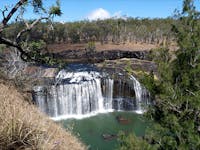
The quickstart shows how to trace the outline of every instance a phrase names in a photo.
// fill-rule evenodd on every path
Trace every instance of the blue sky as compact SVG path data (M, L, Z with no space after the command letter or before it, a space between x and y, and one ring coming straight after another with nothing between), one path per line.
M145 17L154 18L165 18L169 16L172 16L175 9L179 9L180 10L182 6L182 0L60 0L61 4L61 7L63 14L61 17L56 17L55 20L57 21L61 21L65 22L70 21L74 21L88 19L90 20L100 18L107 18L116 16L119 17L125 15L129 17L136 17L147 18ZM9 5L13 4L17 2L17 0L0 0L0 8L1 8L5 5ZM53 0L44 0L44 4L48 7L56 1ZM36 17L32 15L32 11L28 10L30 11L27 11L25 17L30 19L31 18Z
M135 17L148 17L153 18L157 17L160 18L164 18L172 15L175 9L180 9L182 5L182 0L62 0L61 2L64 14L63 13L63 18L66 18L70 20L77 20L86 18L89 15L96 10L100 9L101 8L109 12L112 17L114 14L118 14L125 15Z

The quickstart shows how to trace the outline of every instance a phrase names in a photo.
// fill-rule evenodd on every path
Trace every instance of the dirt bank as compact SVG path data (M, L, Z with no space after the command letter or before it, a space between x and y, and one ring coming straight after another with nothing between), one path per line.
M149 44L136 43L138 44L131 43L127 43L123 44L124 43L118 44L109 43L107 44L103 44L103 45L98 42L96 42L95 45L95 50L98 51L113 50L118 49L126 51L148 51L152 49L157 47L157 45ZM85 50L87 47L88 46L87 43L77 44L68 44L63 43L59 44L49 44L48 47L49 52L55 52L53 53L62 52L68 50Z

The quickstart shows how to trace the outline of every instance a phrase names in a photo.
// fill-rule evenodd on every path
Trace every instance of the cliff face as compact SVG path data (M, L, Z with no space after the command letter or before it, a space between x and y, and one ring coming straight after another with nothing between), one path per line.
M47 46L48 48L49 55L53 56L58 59L60 59L64 61L69 63L74 62L82 63L85 62L91 62L93 63L102 62L105 60L112 60L124 58L128 58L145 59L149 51L157 47L156 45L148 44L135 44L131 43L119 44L107 43L109 44L103 44L103 45L98 42L94 42L94 49L90 49L88 46L88 43L70 44L66 44L62 43L58 44L50 44Z
M112 60L124 58L130 58L143 59L141 60L147 59L148 51L133 51L117 49L113 49L115 50L111 50L97 51L92 52L85 50L69 50L58 53L55 53L53 54L55 58L60 59L64 61L69 63L72 62L76 62L80 63L87 62L97 63L98 62L102 62L105 60Z
M44 149L69 150L73 149L74 150L81 150L86 149L84 145L75 137L69 132L71 131L66 131L59 126L51 120L47 119L49 118L43 114L33 105L29 104L25 101L23 96L18 92L16 88L10 84L8 84L4 81L0 80L0 104L1 102L0 109L0 149L4 150L9 149L37 149L39 150Z

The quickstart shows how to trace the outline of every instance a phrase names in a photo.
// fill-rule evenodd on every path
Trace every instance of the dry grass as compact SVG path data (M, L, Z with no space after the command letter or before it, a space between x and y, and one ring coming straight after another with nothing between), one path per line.
M130 43L128 42L124 44L123 43L117 44L119 45L111 43L101 45L100 43L96 43L96 49L97 51L110 50L118 50L133 51L148 51L152 49L152 48L156 48L157 46L157 45L142 43Z
M111 42L107 44L103 44L103 46L100 42L96 42L95 45L97 51L110 50L121 50L136 51L140 51L148 50L146 51L153 49L151 48L156 48L159 46L157 45L141 43L128 43L128 42L124 44L120 43L121 44L115 44L111 43ZM48 47L49 51L52 52L61 52L67 50L85 50L86 47L87 49L87 43L77 44L68 44L62 43L60 44L49 44Z
M69 131L66 131L59 126L57 124L50 120L46 116L39 112L35 106L29 104L23 100L23 96L16 90L16 88L10 85L6 85L0 81L0 150L20 150L24 149L29 150L79 150L86 149L84 145L79 142L77 138L72 135Z

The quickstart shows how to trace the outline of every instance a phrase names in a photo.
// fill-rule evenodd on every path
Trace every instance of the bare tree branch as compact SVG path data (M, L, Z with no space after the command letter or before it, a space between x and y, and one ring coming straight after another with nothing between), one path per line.
M6 6L4 10L1 10L3 16L3 20L0 23L0 44L4 44L15 48L20 52L20 56L22 60L27 61L33 61L42 63L46 63L48 60L43 57L40 53L32 52L28 51L28 47L26 48L23 47L20 42L21 42L21 37L26 33L32 30L37 24L43 20L47 20L51 18L52 15L57 14L61 14L59 7L55 7L58 9L56 9L52 12L45 12L45 14L43 14L37 19L30 23L29 22L24 20L23 17L24 10L23 5L29 0L18 0L18 2L8 11L7 7L6 9ZM20 20L24 22L24 26L22 30L19 32L15 38L16 39L11 40L5 37L3 37L3 34L1 34L4 29L8 24L8 22L11 18L20 8L22 8L21 15L22 16L18 16ZM31 6L38 8L36 7L40 8L39 2L36 1L36 5L37 3L39 4L35 6L34 4ZM7 10L8 12L9 13L5 13ZM41 10L44 11L44 9Z
M18 8L24 4L24 3L28 1L26 0L20 0L11 10L5 18L5 13L4 16L3 20L0 26L0 34L3 30L3 29L7 24L10 19L13 15L18 9Z
M156 102L157 104L158 105L167 107L165 106L168 106L167 109L168 107L168 110L175 112L179 114L183 113L182 112L180 109L180 106L176 105L173 104L168 101L158 101Z
M8 9L5 5L5 9L4 10L0 10L2 13L4 19L5 17L5 12L9 10Z
M26 28L20 31L17 35L16 39L16 43L19 43L21 36L25 33L29 31L36 25L40 22L40 21L49 19L49 17L42 17L36 20L30 25L26 22L25 21L26 27Z
M0 36L0 44L5 44L9 46L11 46L17 48L19 52L20 52L22 56L25 56L29 59L32 60L32 59L28 54L28 53L23 50L23 48L14 42L8 39L4 38ZM24 58L22 57L21 58L24 60Z

